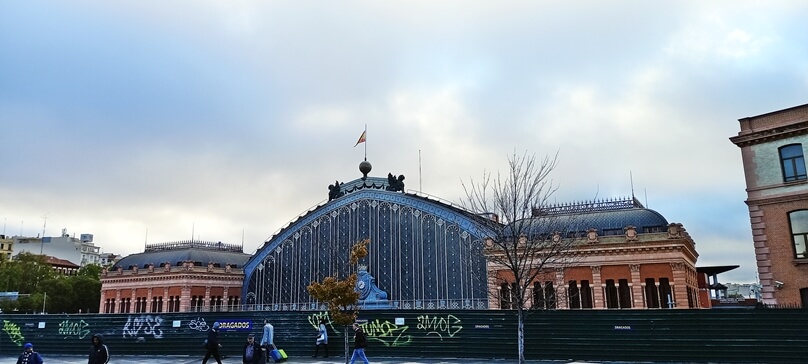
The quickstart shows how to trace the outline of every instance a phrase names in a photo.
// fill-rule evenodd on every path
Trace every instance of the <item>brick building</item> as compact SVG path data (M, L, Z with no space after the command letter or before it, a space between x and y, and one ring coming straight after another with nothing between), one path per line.
M147 245L144 252L127 256L117 262L109 269L103 268L101 280L102 286L99 313L147 313L156 312L225 311L232 310L240 304L241 288L244 279L243 265L250 256L243 253L243 247L239 245L191 240L185 241Z
M564 219L583 229L567 232L567 237L579 237L557 254L565 258L544 266L545 270L526 292L526 307L545 309L605 309L686 308L709 307L710 299L700 303L697 271L695 265L698 257L693 240L680 223L670 223L657 212L646 208L635 199L631 199L568 204L555 208L543 209L543 217L535 217L530 224L537 226L553 226L541 220ZM498 264L495 256L503 253L489 242L486 249L490 308L516 308L511 293L514 280L512 271ZM550 231L525 231L527 235L557 240L564 237Z
M729 139L741 149L746 184L747 199L759 276L762 303L808 307L808 178L804 156L808 146L808 104L765 114L739 119L741 131Z

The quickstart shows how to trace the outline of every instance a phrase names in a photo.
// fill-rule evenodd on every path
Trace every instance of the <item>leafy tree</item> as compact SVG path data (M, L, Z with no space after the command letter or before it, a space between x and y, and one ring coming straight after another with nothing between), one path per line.
M101 272L103 268L97 264L88 264L79 268L76 276L83 277L93 278L100 281Z
M12 260L3 262L0 268L0 285L5 285L7 291L16 291L25 294L33 293L38 291L39 287L43 282L56 276L56 273L48 263L46 255L40 255L24 252L19 254Z
M92 277L77 275L79 276L72 276L68 278L70 282L74 296L73 305L67 312L77 312L79 311L87 313L94 312L98 312L99 303L101 298L101 286L100 277Z
M327 303L329 315L333 322L344 327L344 350L346 364L349 360L348 354L349 352L348 341L348 327L353 324L358 314L358 308L359 294L356 290L357 275L355 270L342 280L338 276L339 274L335 272L333 276L326 277L322 282L312 282L307 288L310 295L319 301ZM351 249L350 256L350 263L351 267L355 267L361 259L368 255L368 251L367 246L370 241L366 239L354 244Z
M61 276L48 264L46 256L27 253L21 253L13 260L0 262L0 286L4 291L19 292L18 300L0 300L0 308L4 312L14 312L15 308L19 312L28 313L41 312L44 304L46 312L92 312L97 311L101 288L100 277L101 267L97 265L88 265L80 268L75 276Z
M461 203L467 209L480 213L495 214L499 221L485 226L494 232L491 237L486 237L484 252L489 270L497 271L497 284L505 284L509 297L500 297L500 293L491 289L492 299L508 303L518 316L518 362L524 364L524 319L529 309L527 292L534 283L546 280L555 281L555 271L572 264L573 257L572 250L578 241L574 238L569 238L567 233L573 223L571 219L560 219L544 214L551 196L558 190L549 176L557 165L557 154L537 161L535 155L518 155L514 153L508 157L508 170L506 174L493 175L484 171L482 180L471 180L467 183L462 183L466 197Z

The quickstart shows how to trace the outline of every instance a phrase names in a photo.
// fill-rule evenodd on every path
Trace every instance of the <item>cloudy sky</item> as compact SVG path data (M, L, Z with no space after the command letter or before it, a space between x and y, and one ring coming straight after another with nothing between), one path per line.
M326 199L328 183L357 179L365 146L353 146L367 124L367 154L375 175L406 174L407 187L458 203L464 194L460 182L488 171L506 170L508 154L525 152L542 156L559 152L559 164L552 177L559 183L557 202L631 196L631 178L638 198L672 222L682 222L698 245L699 265L740 264L740 268L722 275L722 282L754 282L756 274L739 148L727 140L740 130L737 119L808 103L808 3L801 1L754 2L500 1L410 1L276 2L8 1L0 4L0 213L6 235L58 236L63 227L71 234L92 233L103 251L127 255L142 251L144 244L193 238L243 244L250 253L285 224Z

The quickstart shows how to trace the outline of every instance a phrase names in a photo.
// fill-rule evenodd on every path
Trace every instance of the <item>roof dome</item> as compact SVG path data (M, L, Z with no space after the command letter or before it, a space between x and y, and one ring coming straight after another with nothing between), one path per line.
M630 200L597 202L556 206L533 212L538 217L522 220L506 228L506 234L515 228L530 234L547 234L557 231L566 232L579 231L585 231L591 228L597 229L598 235L618 235L624 233L623 229L628 226L634 226L640 233L660 232L665 231L669 223L662 215L655 211L644 207L635 199ZM527 223L516 228L516 224Z
M147 246L145 252L133 254L123 258L113 265L112 270L116 270L120 267L126 270L132 269L133 265L139 268L147 268L150 263L157 267L168 262L173 266L181 266L184 261L193 261L195 266L205 266L211 262L217 267L223 267L228 264L232 267L238 268L242 266L251 256L242 252L242 246L217 242L184 241L180 242L164 243Z

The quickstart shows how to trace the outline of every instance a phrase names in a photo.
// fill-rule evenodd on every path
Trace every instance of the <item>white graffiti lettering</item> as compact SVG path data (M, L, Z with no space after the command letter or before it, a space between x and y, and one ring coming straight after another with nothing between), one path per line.
M444 334L448 334L449 337L454 337L458 332L462 330L462 321L453 315L446 315L446 317L429 316L428 315L417 316L417 329L428 331L426 335L434 334L438 336L442 339Z
M65 339L72 336L76 336L80 339L84 339L88 335L90 330L86 328L90 325L83 320L77 321L63 320L59 325L59 334L64 336Z
M198 317L197 319L193 320L190 321L189 325L188 325L190 329L198 331L205 332L209 329L209 327L206 322L203 318Z
M164 336L160 326L164 320L161 316L143 315L139 316L129 316L123 330L123 338L136 337L141 331L146 335L151 335L156 339L160 339Z

